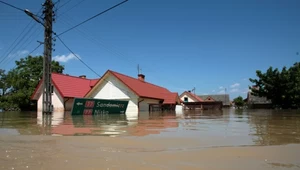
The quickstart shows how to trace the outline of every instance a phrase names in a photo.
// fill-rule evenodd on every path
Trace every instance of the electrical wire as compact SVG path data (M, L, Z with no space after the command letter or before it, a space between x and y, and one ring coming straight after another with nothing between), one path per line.
M39 48L42 44L43 43L39 43L39 45L31 51L28 55L30 55Z
M2 1L0 0L0 3L2 3L6 5L16 9L24 12L24 10L20 8L10 4Z
M61 8L67 4L71 1L73 0L69 0L57 8L57 10Z
M93 16L78 24L68 29L57 35L55 36L60 36L66 33L79 26L99 16L119 6L128 1L129 0L125 0L121 2L101 12Z
M83 2L87 0L82 0L67 10L62 13L56 17L56 20L63 15L69 11L76 7ZM57 10L58 10L58 9L57 8Z
M98 76L101 77L99 74L90 67L82 60L79 58L81 57L79 57L67 46L59 36L57 36L57 37L60 41L73 55L81 62L89 69Z
M5 59L9 58L9 54L11 54L17 47L33 29L35 26L35 24L32 24L33 23L33 20L31 20L23 30L5 52L3 54L3 58L0 62L1 65L2 61L3 63ZM31 24L33 25L31 27L22 37L22 35L30 25ZM43 8L41 8L36 15L37 17L40 14ZM31 35L34 35L32 34L37 32L35 30ZM26 43L28 47L29 44L30 43ZM26 41L26 39L24 43L23 41L23 45ZM28 42L28 37L27 39ZM31 36L27 36L29 37ZM18 51L17 49L16 51ZM8 57L5 57L6 56Z
M90 34L86 27L82 26L81 28L75 28L76 32L77 30L81 36L86 39L100 48L125 61L126 61L131 64L135 63L136 61L128 55L125 54L120 51L117 46L111 45L107 45L107 43L103 42L100 37L94 38L96 37L91 34ZM66 14L61 18L64 25L72 25L71 22L74 21L68 14ZM154 72L158 72L157 70L150 67L143 67L145 68L149 71Z
M28 56L29 56L35 51L43 44L41 43L36 47L29 53L28 52ZM18 66L16 64L12 69L14 69Z

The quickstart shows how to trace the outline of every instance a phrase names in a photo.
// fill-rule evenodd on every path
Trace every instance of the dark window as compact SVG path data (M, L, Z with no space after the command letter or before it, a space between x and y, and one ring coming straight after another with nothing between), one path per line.
M184 102L188 102L188 97L184 97Z

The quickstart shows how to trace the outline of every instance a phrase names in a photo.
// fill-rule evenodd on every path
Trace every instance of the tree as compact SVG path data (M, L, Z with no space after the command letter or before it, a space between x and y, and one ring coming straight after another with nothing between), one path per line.
M17 104L17 108L18 107L22 110L26 110L30 108L30 104L31 104L30 98L39 82L42 78L43 74L43 58L44 57L40 56L35 57L29 56L25 58L22 58L18 61L14 62L16 63L16 67L8 72L7 77L7 83L10 85L8 101ZM64 68L65 67L61 65L56 61L52 61L52 72L61 73L63 72Z
M299 63L295 63L293 66L288 69L285 67L280 71L271 67L264 74L259 70L256 71L256 76L257 74L258 79L248 79L255 84L254 87L250 87L253 95L262 97L266 97L267 99L271 100L274 107L287 108L300 107L300 67Z
M6 76L5 70L0 69L0 96L4 96L4 95L6 92L8 88L8 85L6 80L7 78L7 74Z
M244 101L242 97L240 96L238 96L238 97L234 99L234 103L237 108L240 108L244 106Z

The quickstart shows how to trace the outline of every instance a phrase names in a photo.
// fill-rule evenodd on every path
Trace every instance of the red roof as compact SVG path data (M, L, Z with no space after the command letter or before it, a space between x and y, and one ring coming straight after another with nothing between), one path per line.
M84 97L87 92L94 86L99 79L89 79L72 76L56 73L52 73L52 82L55 87L59 92L62 97L72 97L70 98L77 97ZM42 80L41 80L38 86L33 94L31 98L33 99L37 99L38 95L37 97L36 95L39 90L42 83Z
M104 74L110 73L118 79L123 83L130 89L140 97L147 98L157 99L165 101L164 102L164 104L175 104L177 101L180 102L178 95L178 93L173 93L171 92L167 89L163 87L158 86L147 82L146 81L142 81L137 78L135 78L116 72L109 70Z
M137 95L144 98L149 98L163 100L165 104L174 104L180 101L177 93L172 93L167 89L138 79L123 74L108 70L105 74L110 73L122 82ZM72 76L61 74L56 73L52 73L52 80L53 84L58 91L62 97L79 97L81 98L86 96L89 91L95 86L97 82L102 79L88 79ZM39 84L31 98L36 100L38 96L38 92L42 83L42 79Z
M194 94L190 92L187 92L191 94L189 95L191 95L195 98L200 102L204 100L203 99Z

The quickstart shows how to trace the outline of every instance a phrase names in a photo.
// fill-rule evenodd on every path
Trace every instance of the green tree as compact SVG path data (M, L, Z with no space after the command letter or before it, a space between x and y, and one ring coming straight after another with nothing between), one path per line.
M25 58L22 58L18 61L14 62L16 63L16 67L8 72L7 77L7 82L10 86L10 88L8 94L8 101L15 104L22 110L26 110L30 108L30 104L31 104L30 98L39 82L41 80L43 73L43 58L44 57L40 56L35 57L29 56ZM52 62L52 72L61 73L63 72L64 68L64 66L60 65L59 62L53 61Z
M256 96L265 97L270 100L271 100L274 107L286 108L299 107L300 105L300 95L299 97L300 91L300 68L299 63L295 63L293 66L288 69L285 67L280 71L271 67L264 73L259 70L256 71L256 76L257 74L258 79L254 79L250 78L250 81L255 84L254 87L250 87L252 94Z
M5 70L0 69L0 96L4 96L4 95L6 92L8 88L7 79L7 73L6 75Z
M240 96L239 96L233 100L236 107L238 108L242 108L244 105L244 101L242 97Z

